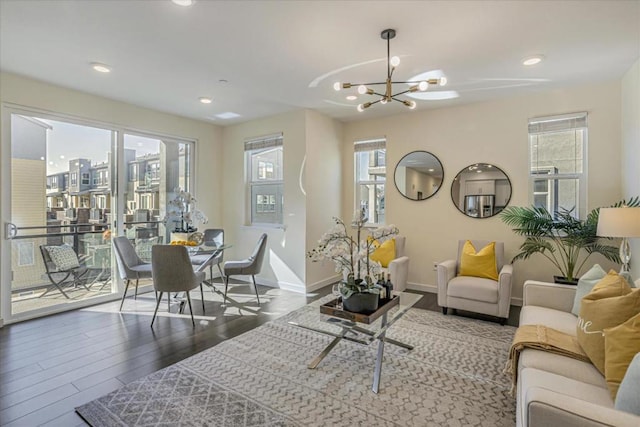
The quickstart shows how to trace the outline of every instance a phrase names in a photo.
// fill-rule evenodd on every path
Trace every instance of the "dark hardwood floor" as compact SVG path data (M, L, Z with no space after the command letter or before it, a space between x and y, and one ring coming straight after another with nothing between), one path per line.
M196 315L196 328L192 327L187 307L182 315L176 313L178 305L172 304L171 313L167 313L167 304L163 301L153 329L149 327L154 307L153 291L139 295L137 300L127 298L122 312L118 312L120 301L103 304L6 326L0 330L0 426L79 426L85 424L73 409L143 376L170 365L294 310L330 292L329 286L309 296L260 286L261 304L258 308L253 291L247 286L238 286L230 288L230 294L235 302L223 307L221 295L205 289L205 314L203 315L199 292L192 292L194 311ZM419 304L420 308L440 311L434 294L426 294ZM519 310L514 306L509 324L515 324Z

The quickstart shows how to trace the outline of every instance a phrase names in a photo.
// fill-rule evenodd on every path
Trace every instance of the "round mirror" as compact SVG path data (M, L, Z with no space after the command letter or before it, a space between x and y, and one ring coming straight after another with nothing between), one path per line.
M424 200L433 196L441 187L443 180L443 168L441 163L437 157L430 153L425 151L414 151L404 156L398 163L395 169L394 178L396 187L403 196L411 200Z
M451 187L451 198L459 211L470 217L479 218L491 217L499 213L508 205L512 190L510 180L502 170L494 165L485 163L476 163L465 168L456 175Z

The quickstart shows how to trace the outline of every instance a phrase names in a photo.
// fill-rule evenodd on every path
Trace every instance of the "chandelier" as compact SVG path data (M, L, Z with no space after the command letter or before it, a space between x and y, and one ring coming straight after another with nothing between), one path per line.
M387 76L385 82L361 83L344 83L336 82L333 87L337 91L350 88L355 87L360 95L373 95L379 98L374 101L362 103L357 106L357 110L361 112L377 103L385 104L392 101L398 101L413 110L416 106L416 102L412 100L397 99L398 96L419 91L425 92L431 85L435 85L444 86L447 82L446 77L432 78L420 81L391 81L393 73L400 62L400 58L396 56L390 58L390 40L394 38L396 34L395 29L385 29L381 34L381 38L387 41ZM408 89L393 93L393 84L407 84L411 86ZM385 88L384 93L378 92L369 86L381 86L382 84Z

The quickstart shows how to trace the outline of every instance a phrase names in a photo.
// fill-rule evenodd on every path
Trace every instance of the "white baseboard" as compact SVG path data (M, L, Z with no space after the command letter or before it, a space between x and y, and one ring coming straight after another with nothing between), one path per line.
M314 283L306 286L306 291L307 293L316 291L317 290L330 284L332 284L340 280L342 276L336 275L331 277L330 277Z
M422 292L437 293L437 285L408 282L407 285L407 289L414 290ZM522 298L518 297L511 297L511 305L518 306L522 306Z

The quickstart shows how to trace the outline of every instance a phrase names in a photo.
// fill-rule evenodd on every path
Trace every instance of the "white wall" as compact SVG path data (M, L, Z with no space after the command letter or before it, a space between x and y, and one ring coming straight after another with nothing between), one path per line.
M481 162L491 163L502 169L510 179L514 190L510 205L528 206L528 144L527 127L528 119L532 117L583 111L589 112L588 209L611 204L621 198L620 161L620 124L621 93L619 80L500 100L441 109L408 112L400 115L348 123L344 126L343 163L343 174L346 178L343 196L343 217L350 218L353 207L353 187L347 178L353 176L353 141L375 136L387 135L387 167L391 171L404 155L415 150L426 150L437 156L444 166L444 180L442 188L434 197L424 201L409 201L398 193L389 175L386 190L386 222L396 224L402 233L407 235L407 253L410 259L409 281L415 289L432 289L436 284L436 274L432 269L432 262L456 257L457 239L488 239L505 241L507 259L514 255L522 241L497 217L482 219L468 218L457 210L451 201L450 190L453 178L468 165ZM545 259L536 258L515 264L515 284L513 297L520 298L522 283L527 279L552 280L552 275L557 273ZM610 264L594 256L593 261L603 262L605 268Z
M241 259L250 255L260 235L264 232L268 234L267 251L261 273L257 278L260 283L304 292L305 274L305 258L306 202L305 197L299 185L299 177L306 149L305 110L296 111L223 128L224 153L223 178L224 193L221 202L223 210L223 220L225 231L225 240L234 246L225 252L225 259ZM283 132L284 160L284 228L248 226L248 200L245 183L244 140L271 134Z
M640 58L624 76L622 82L622 190L625 198L640 196ZM636 279L640 278L640 238L630 239L632 252L631 267L632 277Z
M321 236L334 225L331 217L340 217L342 212L342 205L341 200L342 186L350 182L349 177L343 177L341 168L342 156L341 148L342 144L342 124L325 116L313 111L307 111L306 122L306 132L307 136L306 147L306 162L304 184L307 193L306 218L306 250L308 251L315 247ZM307 259L306 266L306 291L311 291L337 280L338 277L335 272L333 262L312 262Z
M39 110L73 118L100 122L131 130L141 131L196 140L196 185L195 192L199 201L199 208L205 212L210 219L209 226L222 226L221 200L223 196L222 191L222 132L219 126L186 118L138 107L121 102L57 86L9 73L0 73L0 101L2 105L2 121L0 125L0 133L3 145L8 143L8 119L7 108L14 107ZM9 158L0 158L3 171L0 175L0 187L4 190L7 186ZM3 204L0 208L3 218L10 218L7 206ZM7 268L7 263L2 263L2 269ZM7 258L4 253L0 253L3 260Z

